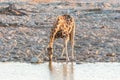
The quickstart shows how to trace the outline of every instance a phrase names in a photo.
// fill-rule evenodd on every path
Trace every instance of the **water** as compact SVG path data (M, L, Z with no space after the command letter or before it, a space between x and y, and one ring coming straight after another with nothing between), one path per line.
M94 63L96 64L92 63L87 63L79 64L71 63L65 64L67 63L51 63L53 64L46 63L38 64L34 65L36 64L19 63L0 63L0 80L120 80L120 63Z

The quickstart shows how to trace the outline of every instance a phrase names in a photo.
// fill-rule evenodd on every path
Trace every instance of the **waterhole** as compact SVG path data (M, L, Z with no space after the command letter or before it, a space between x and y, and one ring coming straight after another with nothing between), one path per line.
M0 63L0 80L120 80L120 63L84 63L80 64L70 63L57 63L55 62L51 63L45 62L47 63L37 64L20 63L9 62L11 63Z

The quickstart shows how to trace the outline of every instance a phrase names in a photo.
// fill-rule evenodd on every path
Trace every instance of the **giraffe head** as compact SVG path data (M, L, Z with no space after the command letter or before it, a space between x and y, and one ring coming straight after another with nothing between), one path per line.
M47 49L49 57L49 60L52 61L53 53L53 48L49 47Z

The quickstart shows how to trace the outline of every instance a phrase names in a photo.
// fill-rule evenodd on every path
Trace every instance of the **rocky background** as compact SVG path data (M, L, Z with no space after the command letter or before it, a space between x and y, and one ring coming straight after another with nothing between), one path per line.
M120 0L73 0L22 0L0 0L0 61L3 62L13 61L22 62L34 63L43 62L48 60L48 57L46 49L49 41L49 37L52 25L58 15L67 14L69 14L75 18L76 24L75 45L75 56L76 62L120 62ZM63 44L62 45L63 41L64 40L60 39L55 41L54 50L54 61L60 60L59 59ZM6 9L10 4L14 4L15 5L13 9L14 10L10 10L6 11ZM71 58L71 49L70 44L68 48L69 50L69 55ZM20 13L18 12L25 13L20 15L19 16Z

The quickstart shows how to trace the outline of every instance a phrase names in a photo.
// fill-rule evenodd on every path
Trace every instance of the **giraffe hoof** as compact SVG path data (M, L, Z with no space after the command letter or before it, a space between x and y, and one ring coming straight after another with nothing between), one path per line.
M70 61L68 57L66 60L68 63Z
M74 57L73 59L72 57L71 61L75 61Z

